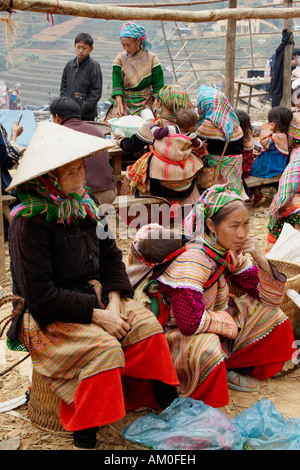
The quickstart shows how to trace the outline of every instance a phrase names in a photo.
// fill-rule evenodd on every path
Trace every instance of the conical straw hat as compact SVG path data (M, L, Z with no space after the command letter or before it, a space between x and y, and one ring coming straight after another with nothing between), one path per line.
M58 168L66 164L81 158L87 158L114 145L107 140L102 138L86 134L49 121L44 121L39 123L35 132L26 151L25 151L10 185L6 190L10 191L21 184Z

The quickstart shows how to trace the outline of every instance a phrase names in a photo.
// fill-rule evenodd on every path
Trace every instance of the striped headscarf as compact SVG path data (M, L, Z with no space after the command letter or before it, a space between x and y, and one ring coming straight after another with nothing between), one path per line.
M204 191L191 211L186 218L184 222L185 233L190 236L194 236L198 239L204 239L204 233L207 219L212 217L222 208L229 203L236 200L243 201L238 191L227 184L215 185Z
M17 195L21 203L14 207L11 213L12 218L21 216L28 218L41 214L45 214L47 221L53 220L57 222L69 225L72 223L76 224L79 219L84 219L87 215L96 223L100 220L97 214L97 207L94 201L90 196L90 189L85 187L84 193L81 197L75 193L70 194L67 198L64 194L54 171L47 173L47 174L31 180L23 184L18 190Z
M148 35L143 27L134 23L130 22L129 22L122 25L120 37L140 38L141 40L141 44L142 48L147 51L151 49L151 43L147 41L147 39Z
M231 105L227 99L225 94L214 88L201 85L198 91L197 102L200 124L205 120L208 120L219 129L223 131L227 142L230 139L233 133L239 126L239 121Z
M300 148L297 147L292 150L289 164L288 164L280 178L277 192L272 201L269 210L269 222L268 226L269 230L273 230L281 216L285 215L289 215L294 212L294 213L299 211L298 203L294 208L293 203L293 199L300 191ZM290 206L287 214L280 214L280 212L284 207L290 205Z
M166 85L161 88L158 94L159 98L162 102L165 107L172 111L174 116L181 109L193 109L192 103L185 89L181 86L177 84L172 84L170 85Z

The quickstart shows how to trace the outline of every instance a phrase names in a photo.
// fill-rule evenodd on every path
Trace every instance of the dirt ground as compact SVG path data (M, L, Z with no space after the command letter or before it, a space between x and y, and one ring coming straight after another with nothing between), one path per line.
M291 362L277 376L260 383L258 391L251 393L238 392L230 390L230 404L220 409L227 417L232 418L262 399L267 399L272 401L277 409L286 419L300 417L300 394L299 389L300 369ZM27 450L72 450L72 436L68 433L57 433L41 430L32 425L28 417L27 405L25 404L11 411L0 413L0 447L5 448L6 440L12 449ZM145 447L125 440L121 433L122 428L131 423L141 415L153 411L149 409L141 409L127 414L121 421L102 427L98 434L98 450L139 450ZM18 397L23 396L30 385L29 374L29 361L27 360L20 365L15 367L8 373L0 377L0 403ZM251 216L251 225L250 234L257 239L262 249L265 249L267 230L267 213L275 188L268 188L263 190L266 197L265 203L258 208L253 208L249 203L249 208ZM6 348L4 340L0 340L0 372L13 364L22 357L23 353L13 353ZM9 268L9 260L8 251L6 245L6 260L7 276L2 285L5 294L11 293L11 278ZM131 241L132 240L118 240L118 245L122 249L125 262L127 258ZM4 317L10 313L10 307L7 303L0 310L0 319ZM260 121L261 117L257 110L254 110L254 119ZM262 120L265 119L265 113L263 109Z

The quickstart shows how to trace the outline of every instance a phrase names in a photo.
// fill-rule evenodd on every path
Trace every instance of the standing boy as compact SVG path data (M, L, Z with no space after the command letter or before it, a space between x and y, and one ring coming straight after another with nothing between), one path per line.
M93 50L93 38L87 33L80 33L76 36L74 45L76 54L76 58L67 62L62 75L60 90L60 96L68 96L78 101L81 107L81 119L87 121L93 121L97 115L97 104L101 97L102 93L102 73L99 63L91 58L90 54Z

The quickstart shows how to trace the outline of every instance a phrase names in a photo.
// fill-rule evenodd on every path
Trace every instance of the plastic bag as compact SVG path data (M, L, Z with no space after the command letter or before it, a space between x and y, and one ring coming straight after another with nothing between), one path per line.
M201 401L197 401L187 397L174 400L170 406L159 415L153 414L144 415L122 430L124 438L131 441L140 443L155 450L243 450L243 440L239 431L236 430L230 420L220 411L205 404Z
M277 410L271 401L263 399L254 404L252 407L244 411L235 417L231 419L232 424L241 433L243 440L247 442L250 446L256 450L300 450L300 418L294 418L289 420L285 419L281 413Z

